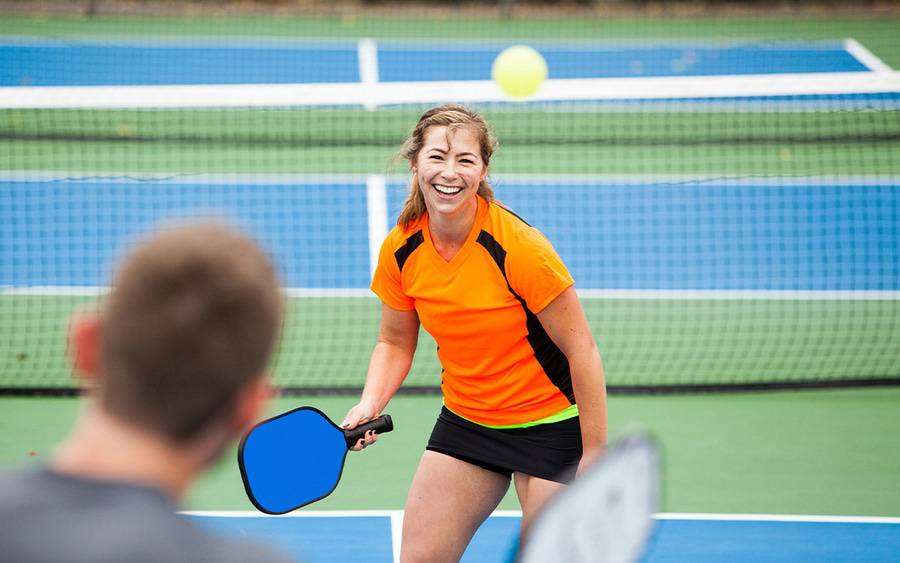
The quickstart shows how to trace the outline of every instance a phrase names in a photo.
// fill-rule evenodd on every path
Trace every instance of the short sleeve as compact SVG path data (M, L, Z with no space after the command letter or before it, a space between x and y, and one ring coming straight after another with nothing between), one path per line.
M414 300L403 292L401 278L401 273L394 255L392 242L393 237L389 236L382 244L377 265L370 288L386 305L398 310L414 310Z
M536 229L528 228L517 234L516 243L508 249L506 260L507 277L513 290L526 301L528 309L536 313L540 312L565 290L575 284L574 280L563 262L547 238Z

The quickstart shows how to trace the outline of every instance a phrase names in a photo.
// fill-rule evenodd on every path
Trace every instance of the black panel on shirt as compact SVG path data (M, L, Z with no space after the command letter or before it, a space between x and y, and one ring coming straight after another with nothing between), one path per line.
M399 270L402 270L405 263L409 257L424 241L423 231L419 230L409 237L406 240L402 246L394 252L394 255L398 265Z
M522 306L526 316L527 339L533 350L537 360L550 380L567 398L571 404L575 404L575 398L572 386L570 368L567 358L551 339L535 314L527 306L525 300L516 293L509 284L505 269L505 263L506 251L490 233L482 230L478 235L477 242L484 247L491 256L503 275L509 290Z

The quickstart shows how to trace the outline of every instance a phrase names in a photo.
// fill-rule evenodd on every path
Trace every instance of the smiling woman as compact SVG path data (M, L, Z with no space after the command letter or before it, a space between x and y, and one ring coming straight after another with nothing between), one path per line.
M475 196L487 173L487 166L479 154L479 143L475 133L469 128L450 129L446 126L432 126L427 129L423 146L411 167L414 174L414 182L425 201L425 205L429 212L429 225L432 241L441 256L449 262L462 246L470 231L476 215L477 201Z
M420 189L440 171L470 178L477 172L477 194L488 202L492 202L494 198L493 190L486 180L490 160L498 144L487 123L481 116L465 106L451 105L438 106L424 113L401 149L399 156L408 161L413 174L408 198L398 220L398 225L407 228L414 222L422 218L428 209L426 202L426 189ZM451 181L455 186L464 187L460 182L461 178ZM452 189L444 189L452 195ZM430 178L425 176L430 172Z
M486 175L496 143L484 118L466 107L446 104L424 113L401 151L412 172L409 195L397 224L383 243L371 288L382 300L381 326L360 402L349 411L343 424L350 429L379 415L404 381L414 357L420 324L438 343L444 403L413 481L405 509L400 561L458 561L479 525L493 512L514 478L525 528L546 500L574 478L577 471L602 452L606 441L606 396L601 358L573 287L574 280L546 237L495 201ZM368 436L356 449L376 442L376 436Z

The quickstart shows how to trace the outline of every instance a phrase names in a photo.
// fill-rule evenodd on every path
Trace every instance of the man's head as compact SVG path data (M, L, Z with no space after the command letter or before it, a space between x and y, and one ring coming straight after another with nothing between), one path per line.
M251 239L221 224L206 223L165 228L138 244L123 261L114 278L111 291L101 309L97 331L97 361L87 371L99 372L97 397L104 410L115 417L160 436L173 443L187 443L232 414L242 391L260 381L278 336L283 312L283 295L271 261Z

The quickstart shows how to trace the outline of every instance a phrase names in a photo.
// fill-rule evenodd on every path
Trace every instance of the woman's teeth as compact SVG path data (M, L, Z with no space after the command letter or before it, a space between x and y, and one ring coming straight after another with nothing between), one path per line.
M462 191L461 187L446 186L442 185L434 184L434 188L441 193L447 195L454 195Z

